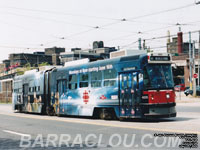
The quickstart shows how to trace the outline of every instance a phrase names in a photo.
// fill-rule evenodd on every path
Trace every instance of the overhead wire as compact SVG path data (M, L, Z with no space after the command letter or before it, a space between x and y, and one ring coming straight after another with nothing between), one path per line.
M5 24L11 26L13 26L20 29L28 31L35 32L33 33L37 32L41 34L41 32L45 33L44 34L54 38L59 38L59 37L52 34L50 34L46 33L40 30L36 30L31 28L29 28L19 25L10 23L0 20L1 25L2 24Z
M34 9L26 8L12 7L2 7L5 8L9 8L11 9L22 10L36 12L48 13L56 15L58 14L59 15L64 15L76 17L85 17L98 19L111 20L117 20L119 19L106 17L94 16L88 15L78 14L63 12L59 11L47 10Z
M157 15L172 11L177 11L175 10L183 9L189 7L194 6L197 4L195 3L192 3L179 7L174 8L161 11L150 13L151 14L142 15L135 17L129 18L129 20L140 19L146 17Z
M94 27L89 25L83 24L74 23L62 20L50 19L52 18L39 17L27 15L10 12L6 12L2 11L1 12L12 15L24 17L29 18L35 19L44 20L50 21L56 23L61 23L73 25L87 27L92 28Z
M149 41L158 40L167 38L171 37L175 37L178 35L176 34L171 34L173 35L168 35L156 37L146 39L142 39L146 41L144 42ZM136 42L131 42L130 44L124 45L122 46L126 46L124 47L129 46L130 46L137 43L139 41L134 41ZM192 33L199 33L200 30L195 30L193 31L189 31ZM183 35L185 34L189 34L189 32L184 32ZM161 47L157 47L155 48L159 48ZM165 46L160 46L163 47Z
M99 26L93 26L80 24L76 24L69 22L61 21L53 19L38 17L29 16L25 15L19 14L8 12L9 14L21 16L27 17L31 17L39 19L44 19L50 21L63 22L69 24L82 26L87 27L93 28L91 30L87 30L82 32L80 32L58 39L61 40L66 39L68 36L68 38L72 36L78 35L89 32L95 29L102 29L106 27L110 26L123 22L127 21L134 22L135 19L142 19L140 18L151 16L160 14L185 8L190 7L195 5L195 3L193 3L191 4L185 5L183 6L170 9L161 11L148 14L144 15L142 15L134 17L127 19L124 18L124 19L105 18L103 17L87 16L85 17L92 17L102 19L116 20L115 21L110 23ZM28 9L24 8L23 10L30 11L42 12L49 13L54 13L66 15L79 16L83 16L85 15L80 15L70 14L58 12L52 11L40 10ZM22 8L14 8L13 6L13 9L21 9L22 11ZM129 35L126 37L134 35L132 34L130 35ZM139 32L137 33L133 33L136 34L140 34ZM155 29L153 29L151 30L155 31ZM49 42L47 43L52 43L50 42ZM150 32L149 30L148 32ZM142 31L141 33L143 33Z

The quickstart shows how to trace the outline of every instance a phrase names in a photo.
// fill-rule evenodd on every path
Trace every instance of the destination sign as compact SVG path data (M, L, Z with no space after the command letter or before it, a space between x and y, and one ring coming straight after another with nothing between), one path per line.
M170 61L170 56L150 56L150 61Z

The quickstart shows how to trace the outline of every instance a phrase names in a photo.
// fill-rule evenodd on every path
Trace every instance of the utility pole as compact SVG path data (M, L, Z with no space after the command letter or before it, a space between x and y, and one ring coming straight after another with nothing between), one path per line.
M197 82L198 80L197 84L199 88L199 84L200 80L199 78L200 78L199 74L200 72L200 67L199 69L200 65L199 59L200 59L199 57L200 53L200 30L199 32L199 41L198 54L198 76L197 80L198 78Z
M196 72L195 61L195 41L193 41L193 74L197 73ZM196 78L193 78L193 96L196 96Z
M191 32L189 32L189 67L190 71L189 80L190 86L190 90L192 90L192 52L191 39Z

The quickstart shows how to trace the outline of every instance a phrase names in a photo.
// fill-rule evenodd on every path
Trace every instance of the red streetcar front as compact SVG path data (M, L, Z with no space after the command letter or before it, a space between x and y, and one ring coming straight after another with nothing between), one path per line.
M173 78L171 64L171 56L168 54L151 54L149 55L148 56L148 62L147 66L144 67L144 89L143 93L142 98L143 113L144 117L156 117L160 118L167 117L176 117L176 113L175 104L176 106L175 99L174 85Z

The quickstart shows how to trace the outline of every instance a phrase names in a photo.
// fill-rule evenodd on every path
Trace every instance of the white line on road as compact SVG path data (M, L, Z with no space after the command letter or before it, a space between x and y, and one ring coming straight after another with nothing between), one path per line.
M23 136L32 136L29 134L25 134L21 133L8 130L3 130L1 131L6 132L12 134Z

